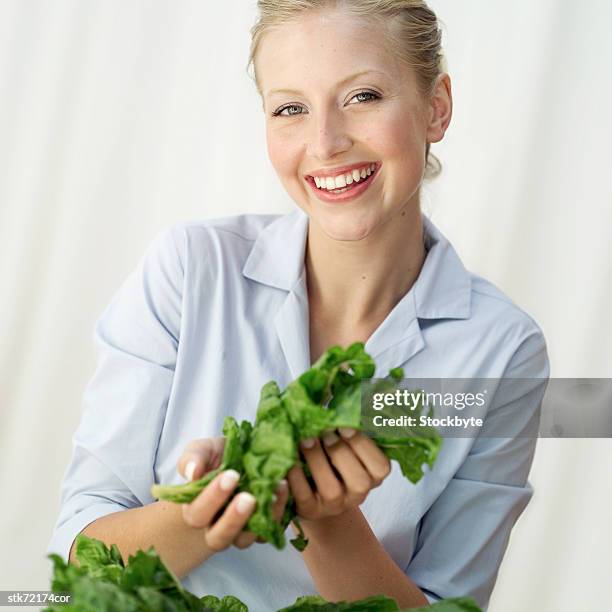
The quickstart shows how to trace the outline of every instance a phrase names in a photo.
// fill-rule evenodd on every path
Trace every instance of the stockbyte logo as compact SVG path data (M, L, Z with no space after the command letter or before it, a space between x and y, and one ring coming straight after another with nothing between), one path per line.
M519 437L612 438L612 379L475 378L467 379L415 378L411 379L372 379L362 382L362 427L373 436L402 437L430 428L435 429L443 438L462 437Z

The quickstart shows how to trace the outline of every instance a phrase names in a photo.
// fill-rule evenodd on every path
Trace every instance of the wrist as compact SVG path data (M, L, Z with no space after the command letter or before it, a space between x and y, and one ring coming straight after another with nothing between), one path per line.
M306 519L298 517L303 530L307 538L311 537L315 538L319 536L324 537L330 533L338 534L340 530L344 531L365 520L359 508L351 508L338 515L324 517L317 519ZM292 520L291 525L293 531L296 536L299 532Z

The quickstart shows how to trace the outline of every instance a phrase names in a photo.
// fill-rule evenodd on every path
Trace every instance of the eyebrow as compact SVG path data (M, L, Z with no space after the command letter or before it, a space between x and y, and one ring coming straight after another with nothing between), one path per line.
M337 86L341 86L346 84L364 75L371 74L377 74L381 75L386 76L383 72L375 70L366 70L354 74L347 77L343 79L336 84ZM298 90L288 89L275 89L267 92L266 96L267 95L275 94L279 93L286 94L292 94L302 95L302 92Z

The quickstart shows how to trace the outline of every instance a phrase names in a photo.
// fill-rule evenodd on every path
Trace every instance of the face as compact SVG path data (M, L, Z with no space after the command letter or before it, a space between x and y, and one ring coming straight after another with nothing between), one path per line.
M379 26L339 11L307 12L297 20L266 32L260 42L255 64L264 107L269 157L286 191L308 215L317 228L335 240L360 240L375 232L399 215L419 209L418 195L426 164L426 144L441 139L450 120L451 103L449 75L443 75L431 100L425 100L418 91L414 72L378 41L385 40L385 31Z

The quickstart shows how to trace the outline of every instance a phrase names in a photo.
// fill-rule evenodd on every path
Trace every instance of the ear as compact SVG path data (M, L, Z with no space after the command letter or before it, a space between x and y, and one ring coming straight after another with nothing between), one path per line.
M434 90L429 102L429 121L426 135L428 143L435 143L442 140L451 121L453 104L452 99L451 80L448 74L444 73L438 76Z

